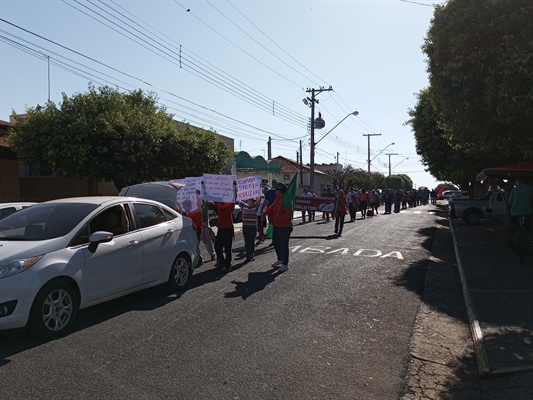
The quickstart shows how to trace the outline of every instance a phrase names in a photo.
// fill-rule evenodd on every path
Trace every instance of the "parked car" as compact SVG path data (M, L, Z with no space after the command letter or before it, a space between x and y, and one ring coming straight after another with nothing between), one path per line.
M96 197L87 197L63 199L41 203L14 213L0 221L0 330L27 327L31 333L38 336L51 337L65 335L72 327L78 310L150 287L163 284L174 291L182 289L188 282L199 260L197 238L191 219L184 217L166 205L150 200L126 197ZM122 232L114 235L111 231L124 226Z
M240 206L241 205L235 204L235 207L233 211L233 219L234 223L237 223L242 222L242 210ZM210 205L209 208L211 210L210 215L210 220L209 222L211 226L215 226L217 222L218 218L216 207L214 205Z
M501 191L495 191L490 193L483 199L457 199L453 198L448 201L448 215L452 218L461 218L466 224L473 225L479 224L482 219L504 219L506 215L506 199L505 192Z
M19 211L23 209L31 206L38 203L30 202L15 202L13 203L0 203L0 220L15 212Z
M457 190L446 190L437 198L440 200L449 200L449 199L453 194L457 192Z
M469 192L467 191L455 191L454 193L450 194L448 198L451 199L469 199Z
M137 197L157 201L162 203L181 213L182 213L181 207L177 201L177 191L179 186L167 181L160 181L156 182L150 182L133 185L125 187L119 192L119 196Z

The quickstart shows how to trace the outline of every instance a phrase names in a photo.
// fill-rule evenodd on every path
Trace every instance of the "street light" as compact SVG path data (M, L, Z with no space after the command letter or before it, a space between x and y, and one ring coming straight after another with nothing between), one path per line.
M409 158L405 158L393 167L392 166L393 171L395 167L396 168L398 165L407 160L409 160Z
M394 141L393 143L391 143L384 148L373 158L368 160L368 170L370 173L370 168L371 162L375 159L384 151L390 146L395 145Z
M314 156L315 146L321 141L338 126L351 115L356 116L360 115L358 111L355 111L347 115L332 128L323 136L317 142L311 141L311 153L313 162L310 163L310 186L314 191L314 174L315 170L314 161ZM311 121L312 124L315 121Z

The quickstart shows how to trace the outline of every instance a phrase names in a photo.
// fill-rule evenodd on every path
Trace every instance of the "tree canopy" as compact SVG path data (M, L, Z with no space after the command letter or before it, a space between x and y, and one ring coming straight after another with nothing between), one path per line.
M405 174L391 176L390 179L379 172L369 172L360 168L354 169L350 164L341 170L331 170L327 171L333 182L336 189L341 189L347 192L350 187L372 189L376 188L379 189L396 188L395 184L403 187L402 188L411 189L413 184L411 179Z
M417 105L410 112L411 119L407 122L412 126L417 142L417 149L429 171L440 180L452 181L462 187L475 179L475 174L485 167L517 162L533 157L533 61L533 3L529 0L450 0L444 5L437 6L423 48L428 58L429 87L420 92Z
M124 94L113 88L89 86L87 93L78 93L69 98L65 93L59 106L52 102L27 109L24 116L15 114L16 122L7 139L20 159L38 171L53 171L62 176L100 180L113 181L119 190L126 184L147 181L170 179L180 177L200 175L205 172L218 174L233 152L214 133L175 122L165 108L158 106L155 95L137 90Z

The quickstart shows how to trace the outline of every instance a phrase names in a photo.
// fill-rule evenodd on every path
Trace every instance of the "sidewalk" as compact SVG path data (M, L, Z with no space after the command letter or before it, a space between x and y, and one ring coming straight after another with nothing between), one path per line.
M523 371L533 371L533 251L526 259L525 265L520 263L517 254L507 247L507 232L503 231L504 222L492 221L482 221L479 225L473 226L467 225L460 220L451 220L451 228L463 291L476 352L479 374L486 377Z

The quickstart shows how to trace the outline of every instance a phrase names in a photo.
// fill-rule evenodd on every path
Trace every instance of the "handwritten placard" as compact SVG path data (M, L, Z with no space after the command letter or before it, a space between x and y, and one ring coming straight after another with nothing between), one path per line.
M235 175L224 175L204 174L202 178L203 184L201 187L201 193L200 197L202 200L235 203L235 190L234 185L235 179Z
M257 197L261 196L262 192L261 177L259 176L249 176L251 177L242 178L237 180L237 200L246 200L252 198L256 199Z
M196 212L201 211L200 197L197 191L199 192L201 185L202 177L188 177L184 179L185 185L180 188L177 192L177 200L181 207L184 212Z

